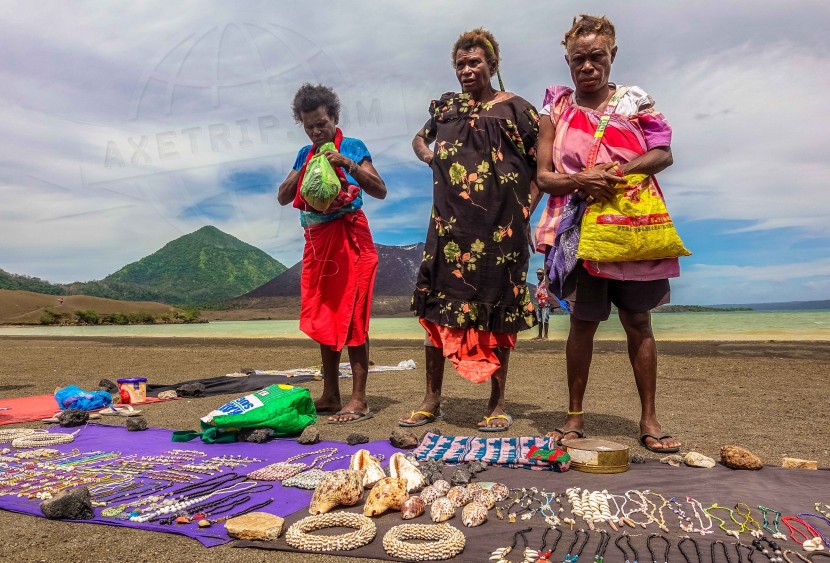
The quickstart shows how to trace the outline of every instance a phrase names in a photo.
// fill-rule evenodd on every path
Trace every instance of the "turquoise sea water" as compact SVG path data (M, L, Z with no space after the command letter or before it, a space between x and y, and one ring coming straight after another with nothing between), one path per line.
M830 310L816 311L673 313L653 314L653 326L658 340L817 340L830 341ZM298 328L298 321L226 321L187 325L86 326L58 327L0 327L0 336L83 336L152 337L241 338L305 338ZM378 318L372 320L370 334L374 339L422 339L424 332L415 318ZM617 317L613 316L606 322L601 324L597 337L601 340L624 340L624 335ZM568 316L557 316L550 317L550 339L565 339L568 329ZM535 329L521 333L520 338L529 339L537 333Z

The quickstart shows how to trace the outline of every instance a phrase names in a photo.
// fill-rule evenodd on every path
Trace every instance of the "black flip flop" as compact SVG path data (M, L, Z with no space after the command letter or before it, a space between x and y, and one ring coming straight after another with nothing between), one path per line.
M658 436L648 433L644 433L640 436L639 440L642 446L653 453L663 453L668 454L680 452L680 447L656 448L646 443L646 438L651 438L660 444L663 439L674 437L666 433L665 435Z
M585 438L585 433L582 431L574 429L570 430L564 430L560 428L555 428L554 431L559 433L563 436L556 440L555 439L556 443L561 444L565 440L565 436L569 434L576 434L578 439Z

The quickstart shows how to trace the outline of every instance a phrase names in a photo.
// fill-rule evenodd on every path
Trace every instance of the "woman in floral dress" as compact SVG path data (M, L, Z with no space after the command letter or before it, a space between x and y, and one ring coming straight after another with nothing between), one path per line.
M491 380L491 397L478 429L482 431L505 431L513 421L505 410L504 395L509 356L518 332L532 327L536 321L526 282L530 246L529 219L535 169L535 148L538 131L538 116L531 103L509 92L494 90L490 77L498 73L499 49L495 38L487 30L479 29L462 34L453 46L452 59L462 93L447 93L430 105L430 118L412 142L417 157L433 169L433 204L423 261L419 271L412 307L426 331L426 395L419 408L400 421L401 426L419 426L441 418L441 391L445 358L449 358L462 376L476 383Z

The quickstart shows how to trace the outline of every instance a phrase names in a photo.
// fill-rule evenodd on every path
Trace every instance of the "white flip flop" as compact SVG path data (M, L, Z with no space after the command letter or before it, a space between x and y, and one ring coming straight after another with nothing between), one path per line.
M131 405L126 405L122 407L116 407L114 404L109 407L99 412L101 415L110 416L117 416L130 417L139 415L143 411L139 410L135 410Z

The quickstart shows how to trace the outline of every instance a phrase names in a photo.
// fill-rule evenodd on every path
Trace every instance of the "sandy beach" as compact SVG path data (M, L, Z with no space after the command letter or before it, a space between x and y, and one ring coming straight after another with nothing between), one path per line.
M830 432L824 422L827 412L827 375L830 370L830 342L668 342L660 343L658 414L666 430L684 442L684 448L717 457L720 444L739 443L758 453L768 464L779 465L784 455L817 460L820 466L830 466ZM235 372L243 367L285 369L319 364L319 350L308 340L0 337L0 398L50 393L57 387L74 384L86 389L94 389L100 379L142 375L157 383L168 383ZM163 558L179 561L274 561L274 553L219 547L207 550L194 541L180 536L104 526L79 525L0 512L0 524L6 532L0 547L0 561L157 561ZM511 358L507 391L508 409L515 420L510 435L537 435L561 423L567 402L563 340L521 342ZM586 399L586 431L590 436L610 439L631 446L633 453L648 453L637 445L639 407L623 342L598 342ZM372 341L371 358L376 364L393 364L413 358L419 366L414 371L371 374L367 393L375 418L359 425L321 426L322 439L343 440L351 432L362 432L374 440L388 438L398 418L418 406L423 383L423 349L417 340ZM444 421L436 425L446 434L471 434L484 409L490 386L474 386L447 368L445 383ZM234 397L224 396L148 405L144 411L150 426L177 429L196 429L199 417ZM341 558L278 553L279 561L333 562ZM308 383L313 397L320 393L321 382ZM341 380L344 395L349 393L351 380Z

